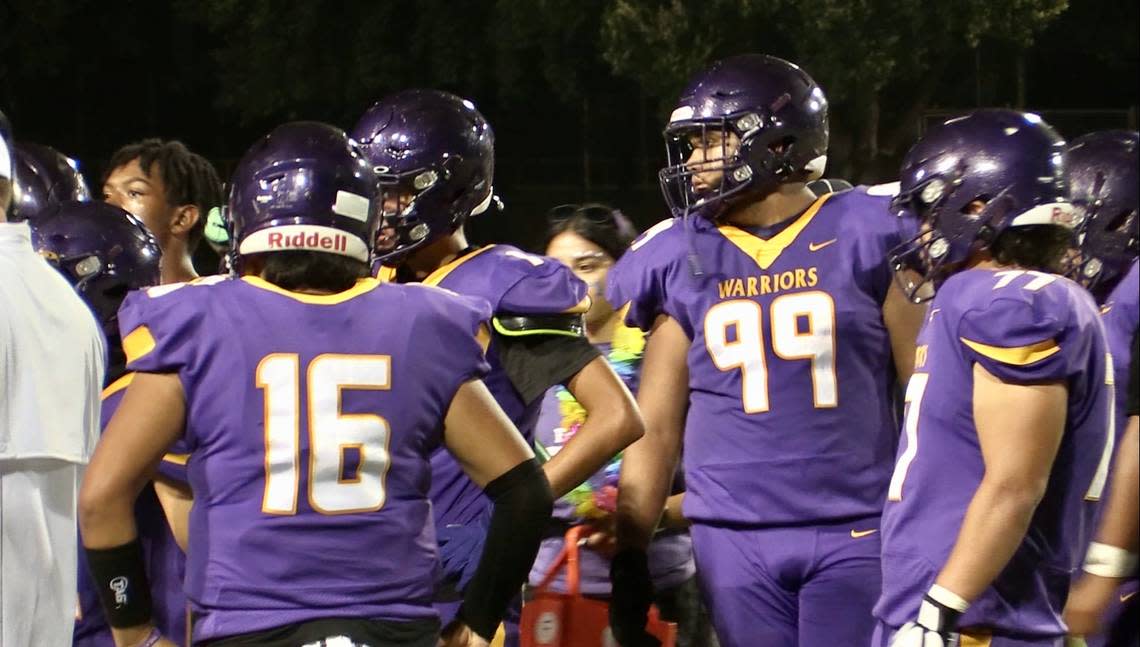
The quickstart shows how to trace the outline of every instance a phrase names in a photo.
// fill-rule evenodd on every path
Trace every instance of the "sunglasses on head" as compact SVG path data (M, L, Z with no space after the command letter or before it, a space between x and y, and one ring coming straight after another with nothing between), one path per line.
M595 223L615 225L616 221L615 215L620 211L605 206L589 204L584 205L576 204L564 204L552 208L548 211L546 216L549 223L555 224L560 223L575 217L581 217Z

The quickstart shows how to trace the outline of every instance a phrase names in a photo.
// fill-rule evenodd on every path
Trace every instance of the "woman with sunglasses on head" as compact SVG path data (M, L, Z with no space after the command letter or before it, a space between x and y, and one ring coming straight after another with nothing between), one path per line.
M543 253L567 265L587 286L592 305L585 314L586 338L598 349L631 392L636 393L645 341L643 331L624 325L621 312L605 299L606 275L637 235L634 225L618 210L599 204L557 206L548 213ZM530 585L538 586L559 556L567 530L574 525L586 524L597 530L586 543L590 549L579 552L580 592L590 598L610 597L609 557L612 553L612 522L621 454L557 502L553 520L530 574ZM705 647L717 644L711 625L698 597L688 524L679 513L684 485L678 470L659 532L648 548L649 566L661 617L678 625L677 647ZM536 453L554 455L573 437L587 418L587 412L564 387L556 386L545 393L535 431ZM564 594L567 587L561 574L550 583L550 589Z

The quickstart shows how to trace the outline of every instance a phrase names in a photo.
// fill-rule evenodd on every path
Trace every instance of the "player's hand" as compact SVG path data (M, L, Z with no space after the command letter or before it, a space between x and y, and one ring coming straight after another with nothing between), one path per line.
M895 634L890 643L890 647L959 647L959 634L957 630L957 623L965 609L956 609L940 596L941 587L935 586L924 596L917 619L913 622L908 622Z
M612 596L609 607L609 620L613 636L622 647L660 647L660 641L645 630L653 592L649 575L646 552L642 550L627 548L615 554L611 562L611 570Z
M440 640L438 642L438 647L489 647L489 642L481 637L473 631L465 624L459 620L455 620L448 625L442 632Z
M1101 632L1103 615L1111 604L1120 584L1120 579L1103 577L1082 572L1082 576L1072 588L1064 612L1064 620L1068 627L1070 635L1079 636L1095 634Z
M608 514L601 518L591 520L589 534L582 540L580 544L600 554L609 559L613 559L617 546L616 541L615 520L613 515Z

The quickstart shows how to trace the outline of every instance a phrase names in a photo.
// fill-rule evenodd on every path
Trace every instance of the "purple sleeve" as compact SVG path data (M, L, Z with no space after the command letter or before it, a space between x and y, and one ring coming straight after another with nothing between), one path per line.
M189 481L187 473L187 464L191 453L183 439L179 439L169 448L157 468L157 473L166 478L186 485Z
M198 367L201 350L197 345L205 314L203 304L195 304L193 296L200 294L201 287L172 289L167 285L145 291L136 291L129 294L119 309L119 325L127 360L127 369L134 372L159 373L178 373L189 398L191 380L187 378ZM189 435L185 435L173 444L159 467L159 472L175 480L186 482L186 462L195 443Z
M498 304L498 311L506 313L538 315L568 313L577 314L584 313L589 307L586 284L574 275L572 271L560 263L547 259L537 266L531 265L526 261L519 261L526 264L517 267L525 272L502 296Z
M1075 353L1066 348L1064 336L1068 315L1058 309L1051 311L1046 306L1049 302L1039 298L1028 300L1012 298L996 298L984 308L970 310L964 314L959 323L958 335L965 356L983 367L1004 382L1023 383L1058 381L1067 379L1078 368L1071 365Z
M666 278L670 267L668 250L662 249L661 240L652 240L662 234L668 235L668 231L673 225L673 221L668 219L642 234L609 272L606 282L606 298L616 308L626 308L624 320L627 325L646 332L650 331L658 315L665 314L676 317L669 311L667 301Z
M458 295L444 290L424 286L426 306L422 315L422 323L417 327L431 343L424 343L421 349L423 364L438 369L440 393L448 404L461 385L471 380L483 378L489 371L490 367L485 357L486 346L490 339L488 323L491 315L490 307L485 300Z
M856 247L856 265L863 283L880 305L884 302L890 286L894 279L894 274L889 261L891 251L914 236L917 230L916 222L912 219L897 216L890 211L890 197L886 192L870 193L877 188L873 187L865 191L861 189L844 193L832 200L841 201L852 213L844 214L844 226L854 228L846 230L858 240Z
M164 287L132 292L127 296L119 310L119 324L123 347L127 357L127 369L136 372L163 373L181 373L198 363L196 343L205 313L189 297L195 293L190 289L184 288L168 290Z
M157 468L159 474L169 479L182 483L187 483L186 462L189 457L189 452L183 440L179 439L171 446ZM128 374L104 390L102 399L101 428L105 430L122 400L126 390L133 378L133 374Z

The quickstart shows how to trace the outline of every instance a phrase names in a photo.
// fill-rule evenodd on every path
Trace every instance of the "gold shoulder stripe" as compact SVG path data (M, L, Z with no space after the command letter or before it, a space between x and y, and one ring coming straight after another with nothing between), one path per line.
M563 314L583 314L589 310L592 304L591 299L587 294L582 300L575 305L563 311Z
M390 283L395 281L398 268L386 266L381 266L378 271L375 278L382 283Z
M491 335L490 330L486 324L480 324L476 333L476 339L482 349L484 354L487 352L491 339Z
M1010 365L1023 366L1035 363L1053 355L1061 350L1060 346L1051 338L1034 344L1017 347L1006 347L992 346L960 337L963 343L978 353L995 360Z
M992 643L992 636L986 633L966 632L960 633L960 647L991 647Z
M122 339L122 345L128 365L133 362L147 355L156 347L156 343L149 329L146 325L140 325Z
M312 294L289 291L256 276L249 275L242 277L242 280L255 287L282 295L304 303L318 305L334 305L346 302L356 297L371 291L379 286L381 282L374 278L366 278L358 279L354 286L342 292L333 294Z
M128 372L103 389L101 395L101 399L105 400L112 395L126 389L132 382L136 374L133 372Z
M168 453L163 456L163 461L180 465L186 465L191 454L180 454Z
M492 244L478 249L464 256L457 258L435 270L425 278L422 282L427 285L436 286L449 274L463 264L491 249L496 246Z

